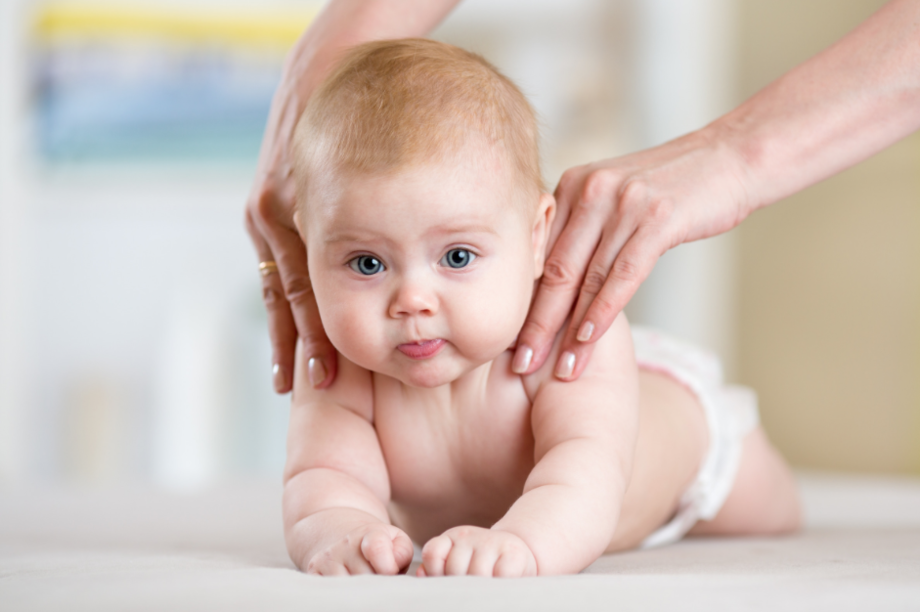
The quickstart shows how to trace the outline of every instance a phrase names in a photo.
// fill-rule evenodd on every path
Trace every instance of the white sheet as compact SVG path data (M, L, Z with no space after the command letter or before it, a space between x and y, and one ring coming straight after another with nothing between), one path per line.
M603 557L579 576L512 580L361 577L344 579L318 579L297 573L286 556L280 528L280 487L269 483L237 483L190 496L149 490L0 489L0 610L400 610L617 610L920 610L920 479L800 474L807 526L802 535L776 539L690 539L667 548Z

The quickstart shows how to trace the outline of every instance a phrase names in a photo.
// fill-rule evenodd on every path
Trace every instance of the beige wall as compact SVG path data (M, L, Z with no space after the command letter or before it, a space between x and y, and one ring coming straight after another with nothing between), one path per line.
M796 466L856 470L920 472L920 133L856 167L752 216L739 230L739 378L759 391L764 425L779 448ZM874 0L740 0L739 80L744 98L846 33L884 3Z

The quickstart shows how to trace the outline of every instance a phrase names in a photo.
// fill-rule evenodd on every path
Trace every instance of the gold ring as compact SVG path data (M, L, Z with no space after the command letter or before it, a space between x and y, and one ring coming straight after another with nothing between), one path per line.
M278 272L278 267L275 261L268 260L270 261L264 261L259 263L259 269L261 276L265 277Z

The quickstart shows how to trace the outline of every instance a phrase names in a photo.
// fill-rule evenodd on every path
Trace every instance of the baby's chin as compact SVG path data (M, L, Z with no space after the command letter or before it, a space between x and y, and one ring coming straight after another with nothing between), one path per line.
M407 386L419 388L435 388L452 383L480 365L479 363L460 364L453 360L443 359L439 361L436 356L434 359L413 363L398 363L384 373L398 380Z
M455 355L439 355L431 359L416 361L411 361L400 356L394 356L392 361L378 368L366 368L391 377L410 387L431 389L450 384L484 364L494 359L497 355L490 358L460 358Z

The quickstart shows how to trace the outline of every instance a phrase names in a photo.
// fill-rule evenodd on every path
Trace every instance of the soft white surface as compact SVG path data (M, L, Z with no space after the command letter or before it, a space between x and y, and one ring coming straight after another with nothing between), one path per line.
M183 495L146 489L125 490L9 489L0 491L0 610L401 610L645 610L920 610L920 480L914 479L800 474L807 526L800 536L774 539L691 539L667 548L603 557L579 576L513 580L362 577L346 579L324 579L305 576L294 569L285 552L280 525L280 487L264 483L239 483L197 494Z

